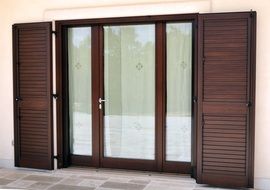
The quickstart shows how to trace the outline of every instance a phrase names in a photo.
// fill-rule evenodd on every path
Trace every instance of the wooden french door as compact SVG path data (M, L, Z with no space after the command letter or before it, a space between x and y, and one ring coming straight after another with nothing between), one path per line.
M102 143L101 152L101 166L106 167L125 168L145 170L155 170L157 165L156 152L155 145L157 133L155 123L155 57L155 24L143 24L102 26L101 30L102 34L101 51L103 51L103 60L101 60L101 67L100 71L101 77L100 85L101 89L101 96L99 100L100 108L100 123Z
M187 173L191 173L192 151L192 131L194 110L192 100L195 91L193 78L194 72L194 40L195 16L191 18L164 22L133 22L122 24L78 24L74 24L61 27L62 32L57 32L63 40L63 63L62 76L66 86L63 90L64 107L63 111L65 129L62 138L66 138L63 161L66 166L70 164L104 167Z
M69 164L88 166L99 166L100 161L99 158L100 136L99 107L98 100L100 96L99 93L100 86L99 85L99 76L100 78L99 69L99 26L86 26L84 27L70 27L65 30L66 47L65 51L66 57L66 65L64 72L66 79L66 94L65 104L66 108L65 117L67 118L66 123L68 131L67 142L68 142L67 149L67 157Z
M101 28L101 50L103 53L101 60L100 77L101 96L99 100L101 137L101 167L107 167L167 171L186 173L190 173L191 167L191 159L192 97L192 71L193 67L192 48L193 37L192 28L193 23L189 21L185 22L136 24L122 25L106 25Z

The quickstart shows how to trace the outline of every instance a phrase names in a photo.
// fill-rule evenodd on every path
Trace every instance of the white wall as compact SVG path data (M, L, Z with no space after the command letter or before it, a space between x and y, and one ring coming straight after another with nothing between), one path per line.
M13 164L13 148L11 142L13 138L13 104L12 97L13 93L12 78L12 32L11 28L13 23L39 21L54 19L76 18L89 17L105 17L122 16L139 15L164 14L190 12L202 12L245 11L252 9L256 11L258 15L257 22L257 71L256 86L256 124L255 163L255 173L256 185L261 187L268 182L270 187L270 105L269 101L270 93L270 52L269 48L270 40L270 0L188 0L184 1L178 0L173 1L159 0L64 0L1 0L0 3L0 96L0 166L3 165L9 166ZM86 8L79 11L74 8Z

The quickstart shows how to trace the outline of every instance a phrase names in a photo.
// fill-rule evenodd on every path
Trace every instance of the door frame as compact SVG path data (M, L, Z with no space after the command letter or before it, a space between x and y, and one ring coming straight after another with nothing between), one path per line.
M91 19L69 20L61 20L55 22L56 26L56 90L58 95L57 106L57 154L58 168L68 167L72 159L76 159L76 161L82 165L97 167L109 167L155 171L190 173L195 177L196 175L196 157L197 147L196 142L197 124L197 53L198 13L192 14L181 14L165 15L145 16L106 18ZM92 44L103 39L102 29L103 25L145 24L147 23L156 24L156 76L155 80L156 86L155 90L156 106L155 110L156 140L156 160L150 162L143 160L115 158L107 160L106 163L100 162L103 148L102 127L99 128L102 117L100 117L101 111L97 112L98 108L98 99L103 93L101 86L103 79L98 72L92 72L92 85L92 113L94 118L93 122L100 121L97 123L92 123L92 130L93 142L98 142L93 144L93 155L91 161L88 157L74 158L70 158L69 154L68 105L68 88L67 83L68 79L67 72L67 58L66 54L67 50L67 27L92 26ZM191 163L187 162L177 162L165 161L165 138L166 98L165 94L166 82L166 30L165 26L166 22L192 22L193 28L192 43L192 68L192 120L192 154ZM103 70L103 46L102 45L92 50L92 69ZM157 90L162 90L163 93L157 93ZM157 133L158 130L164 131L161 133ZM94 63L102 63L99 65ZM98 150L99 154L95 154ZM121 162L121 166L117 163Z

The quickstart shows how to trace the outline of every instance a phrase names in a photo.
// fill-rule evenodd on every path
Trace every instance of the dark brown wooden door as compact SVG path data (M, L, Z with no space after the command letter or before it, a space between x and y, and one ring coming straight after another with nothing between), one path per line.
M254 97L255 65L255 12L245 13L209 14L199 15L199 75L198 79L199 89L198 139L197 144L198 149L197 160L197 182L226 187L249 187L253 186L253 163L254 129Z
M13 62L14 66L14 103L15 147L15 166L22 167L46 169L53 169L52 116L52 80L51 71L52 67L51 48L51 23L33 23L31 24L17 24L13 26L13 50L14 58Z

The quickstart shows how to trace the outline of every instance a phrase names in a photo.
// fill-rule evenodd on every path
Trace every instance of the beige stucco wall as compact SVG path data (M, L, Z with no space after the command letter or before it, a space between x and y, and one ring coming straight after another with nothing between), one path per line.
M179 13L188 11L193 12L211 12L234 11L247 11L251 9L256 10L258 15L257 22L257 50L256 107L256 123L255 178L264 182L270 179L270 105L269 101L270 93L270 52L269 48L270 40L270 0L186 0L184 1L148 0L57 0L1 0L0 3L0 165L10 165L13 161L13 148L12 144L13 136L13 102L12 98L13 94L12 77L12 23L38 21L54 19L85 17L86 14L90 17L115 16L176 13L178 11L173 7L178 7ZM84 13L73 8L88 8ZM179 5L183 1L183 8ZM155 3L151 5L148 3ZM70 14L72 12L77 14Z

